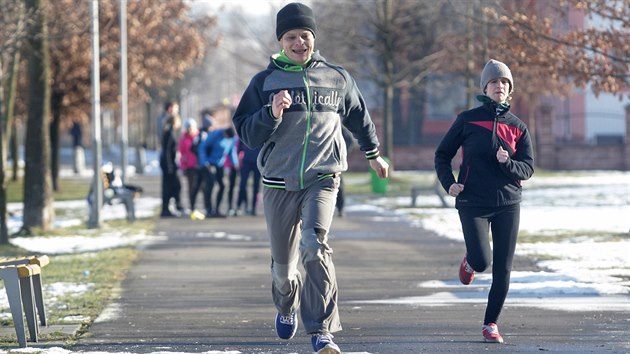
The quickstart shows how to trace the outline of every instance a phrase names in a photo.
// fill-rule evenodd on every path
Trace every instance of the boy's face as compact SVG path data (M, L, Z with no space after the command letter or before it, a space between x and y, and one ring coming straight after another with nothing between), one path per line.
M280 40L282 48L288 57L290 59L297 64L304 64L309 61L314 50L314 45L315 39L313 33L306 29L294 29L284 33Z
M486 88L486 95L495 101L501 103L506 102L510 92L510 83L509 79L505 78L498 78L489 81Z

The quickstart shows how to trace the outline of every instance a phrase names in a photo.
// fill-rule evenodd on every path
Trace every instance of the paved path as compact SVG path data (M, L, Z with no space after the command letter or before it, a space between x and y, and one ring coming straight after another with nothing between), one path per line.
M464 251L463 245L410 226L396 217L381 217L368 212L349 212L345 218L336 218L330 235L340 289L340 312L344 330L336 335L336 341L344 352L365 353L473 353L478 352L537 353L546 351L572 353L630 353L630 312L566 312L511 306L509 296L500 321L500 329L506 341L505 345L482 343L480 329L486 304L478 301L469 303L449 302L448 297L440 298L445 291L459 298L471 295L470 288L438 289L418 287L419 282L433 280L456 281L458 263ZM243 353L311 353L310 340L301 330L291 342L276 339L273 323L275 314L270 295L270 259L263 217L240 216L235 218L194 221L183 219L160 219L156 231L165 235L167 240L144 249L123 283L120 295L107 310L115 315L96 322L71 350L144 353L157 352L175 352L198 353L210 351L231 351ZM421 305L397 304L387 300L434 295L434 300ZM514 267L519 270L536 269L527 259L517 258Z

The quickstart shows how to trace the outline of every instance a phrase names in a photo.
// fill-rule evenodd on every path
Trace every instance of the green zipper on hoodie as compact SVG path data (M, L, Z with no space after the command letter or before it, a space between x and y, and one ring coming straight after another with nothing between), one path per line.
M303 189L304 187L304 174L305 170L304 166L306 161L306 156L307 148L311 130L312 105L311 102L311 93L310 86L308 80L307 71L306 68L303 72L303 78L306 90L307 100L307 125L305 134L305 138L303 146L302 158L300 172L300 188Z
M311 90L308 78L306 67L310 61L304 66L296 64L291 61L282 49L279 53L272 56L274 65L282 70L292 72L302 72L303 79L305 87L307 99L307 122L300 167L300 188L304 189L304 177L306 158L307 148L311 130L312 105L311 100ZM280 65L281 63L285 65Z

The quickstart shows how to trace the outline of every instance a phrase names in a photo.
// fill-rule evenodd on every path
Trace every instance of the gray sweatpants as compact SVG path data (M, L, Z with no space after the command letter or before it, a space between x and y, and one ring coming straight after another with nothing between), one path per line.
M272 262L272 297L278 312L284 315L297 311L299 307L303 324L307 334L322 333L331 333L342 330L337 305L338 289L332 255L333 251L328 244L328 235L335 209L336 197L339 184L339 176L324 179L303 190L295 192L265 187L263 191L263 201L268 233L270 237ZM298 268L298 262L300 258L305 271L304 281Z

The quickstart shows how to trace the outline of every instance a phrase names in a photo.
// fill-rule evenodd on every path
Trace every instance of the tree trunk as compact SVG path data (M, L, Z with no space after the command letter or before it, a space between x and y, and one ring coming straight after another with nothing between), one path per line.
M6 126L5 141L9 142L11 148L9 150L11 154L11 158L13 163L12 170L12 180L17 182L19 163L18 165L19 153L19 146L17 136L17 130L14 118L14 111L17 88L20 57L20 51L19 46L15 50L13 56L9 74L9 82L6 103L5 102L6 110Z
M525 95L528 105L527 124L533 149L535 159L534 160L534 166L538 167L536 156L540 156L538 149L537 140L537 125L536 118L540 109L540 103L539 96L535 94L530 93L530 94Z
M475 98L477 90L476 89L477 85L475 83L476 76L475 65L474 45L476 40L473 29L474 4L470 1L467 2L467 18L466 22L467 32L466 41L467 39L466 54L466 105L468 109L474 108L476 104L476 100Z
M50 143L49 138L50 92L49 69L50 71L46 11L46 0L26 0L26 7L36 15L33 23L29 26L28 67L28 115L25 148L24 208L23 223L23 231L29 232L32 227L40 227L44 230L48 229L54 218L54 210L52 206L51 176L49 166Z
M11 156L12 164L11 169L12 167L12 173L11 180L15 182L18 180L19 164L19 146L17 136L17 130L16 123L17 122L13 121L10 127L9 151Z
M394 99L394 89L392 84L390 84L385 87L384 120L385 126L385 144L384 155L390 159L390 161L394 161L393 124L393 108L392 110Z
M9 243L9 238L7 222L7 218L8 214L7 209L7 187L5 174L4 170L4 158L0 158L0 244L5 245ZM0 156L5 155L4 148L4 122L0 122ZM4 111L3 110L3 104L2 92L3 90L0 86L0 112Z
M58 177L59 173L60 159L59 134L59 117L55 117L53 114L53 119L49 127L50 138L51 164L50 168L51 170L51 176L52 190L56 192L59 191Z
M51 100L51 105L52 121L50 125L51 159L51 171L52 187L55 192L59 191L59 187L58 180L60 164L60 145L59 141L60 133L61 107L61 103L64 95L55 93Z
M15 138L14 106L16 94L17 82L17 77L19 65L19 48L16 47L13 52L10 65L9 70L6 100L5 101L4 90L5 85L0 86L0 186L0 244L9 244L9 237L7 221L8 217L7 204L7 179L5 165L8 156L7 151L10 149L14 166L13 181L17 180L17 162L18 156L16 147L9 149L9 143L13 143ZM0 71L0 83L4 83L4 73ZM1 62L0 68L2 68Z
M410 95L409 109L410 121L414 123L408 129L414 133L410 135L409 146L416 146L422 143L423 127L424 120L426 119L427 94L426 85L423 81L417 85L411 88Z
M385 81L384 95L385 93L384 108L385 142L385 148L384 152L390 161L394 161L393 122L394 83L394 54L392 50L388 50L384 53ZM386 0L383 6L384 12L385 33L386 48L390 49L393 48L392 37L393 33L392 14L391 8L392 4L389 0Z
M5 174L5 143L6 139L4 133L7 122L4 107L4 96L3 79L2 62L0 57L0 244L8 244L7 209L7 204L6 200L7 194L6 190L7 190Z

